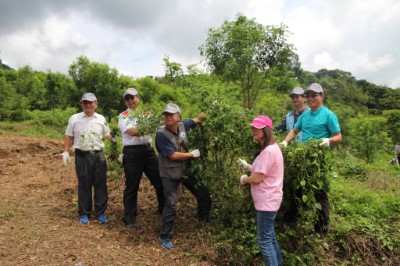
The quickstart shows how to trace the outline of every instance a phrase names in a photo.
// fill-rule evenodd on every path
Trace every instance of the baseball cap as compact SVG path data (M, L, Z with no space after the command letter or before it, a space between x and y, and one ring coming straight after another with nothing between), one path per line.
M255 118L254 119L250 125L258 129L261 129L265 127L266 126L270 127L272 130L273 124L273 123L271 119L268 116L260 115Z
M290 97L293 95L300 95L304 96L304 92L303 88L299 87L295 87L292 91L292 92L287 95Z
M318 83L311 83L307 88L305 92L310 91L312 91L318 93L323 93L323 89L321 85Z
M180 109L179 106L173 103L168 103L165 108L162 112L161 114L168 113L174 114L176 113L180 113Z
M138 93L136 89L134 88L127 88L124 93L123 97L124 99L126 95L138 96Z
M97 100L96 96L92 93L85 93L82 95L81 102L84 101L88 101L92 102L97 101Z

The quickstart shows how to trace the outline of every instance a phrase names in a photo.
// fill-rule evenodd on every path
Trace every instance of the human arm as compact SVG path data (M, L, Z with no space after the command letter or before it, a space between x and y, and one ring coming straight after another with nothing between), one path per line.
M321 144L320 142L320 146L327 145L325 146L329 146L331 144L338 144L342 142L342 136L341 132L336 132L338 133L332 134L333 135L329 138L323 138Z
M66 166L70 161L70 159L69 150L72 144L72 139L74 139L70 136L65 135L64 140L64 152L62 154L63 164Z
M286 131L286 115L281 121L275 128L280 132Z
M292 139L296 137L299 132L296 128L293 128L287 135L284 140L283 142L286 142L286 144L292 140Z
M172 160L185 160L191 158L196 158L200 156L200 155L199 151L197 154L196 150L194 150L190 152L173 152L172 154L168 155L168 158Z
M201 112L201 113L196 116L196 117L192 119L196 124L200 123L204 118L205 116L205 112Z
M258 184L264 179L265 175L266 174L260 173L253 173L252 175L248 176L242 176L241 178L241 182L243 185L246 184Z

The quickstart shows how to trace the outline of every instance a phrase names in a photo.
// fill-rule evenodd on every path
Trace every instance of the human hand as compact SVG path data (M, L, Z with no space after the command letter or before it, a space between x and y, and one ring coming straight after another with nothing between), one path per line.
M239 158L238 160L238 164L239 162L245 170L249 170L249 166L251 166L244 160Z
M115 136L111 138L111 141L114 143L116 143L118 139L118 138L119 137Z
M322 138L322 140L320 144L318 145L321 146L329 146L330 145L330 141L329 138Z
M124 154L120 154L118 158L118 160L122 165L123 161L123 158Z
M241 185L245 185L244 180L245 177L246 179L247 175L242 175L240 178L240 183Z
M62 154L63 162L64 166L68 166L67 165L70 161L70 156L68 151L64 151Z
M286 147L284 148L287 148L288 142L284 140L284 142L283 140L280 144L280 146Z
M193 156L193 158L196 158L200 157L200 151L197 149L193 150L191 152Z

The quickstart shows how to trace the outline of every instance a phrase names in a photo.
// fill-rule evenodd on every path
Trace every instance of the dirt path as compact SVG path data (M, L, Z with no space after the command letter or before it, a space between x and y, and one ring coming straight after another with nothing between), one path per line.
M182 196L177 221L176 235L174 239L175 249L168 251L162 248L158 240L159 222L160 218L156 211L156 203L155 194L146 178L142 179L139 195L139 211L136 230L130 231L125 228L120 218L122 214L122 204L123 178L108 182L109 194L109 203L107 213L109 222L103 226L93 219L89 225L81 225L78 220L77 211L77 183L73 163L64 168L60 155L62 148L62 141L58 140L28 137L0 135L0 265L196 265L209 265L213 254L205 237L206 229L192 217L196 206L189 192L185 192Z

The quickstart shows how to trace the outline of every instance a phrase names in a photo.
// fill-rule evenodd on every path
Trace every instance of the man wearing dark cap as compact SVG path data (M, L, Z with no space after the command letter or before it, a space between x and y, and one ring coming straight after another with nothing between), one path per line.
M107 186L107 165L105 155L103 151L105 146L103 139L107 139L112 140L109 128L105 118L101 115L95 112L98 105L96 96L92 93L84 93L81 99L81 104L83 112L72 115L69 120L65 133L64 144L63 161L65 166L70 161L69 150L72 146L75 151L75 162L76 172L78 179L78 205L80 220L81 224L88 224L92 211L92 185L94 188L94 213L98 220L102 224L108 221L104 213L107 208L108 197Z
M339 144L342 140L342 136L340 126L336 115L331 111L327 107L323 106L324 94L322 86L317 83L312 83L307 88L305 92L307 103L310 109L300 116L293 129L289 133L281 144L281 145L286 147L289 141L295 138L298 133L302 130L302 142L304 143L311 139L320 139L321 141L320 146L328 146L331 144ZM316 200L321 204L321 210L318 210L319 214L319 219L314 227L316 232L325 233L328 231L329 219L329 202L327 192L324 190L320 190L315 196Z
M306 111L310 108L304 105L306 99L305 97L304 90L300 87L295 87L289 95L288 95L292 100L291 102L294 109L290 112L286 114L286 115L282 120L279 125L276 126L276 130L277 129L282 132L286 131L288 133L292 130L299 117ZM294 141L298 142L302 142L302 134L300 131L295 138Z
M189 151L188 131L193 128L205 118L203 113L199 114L196 118L181 121L180 110L178 105L171 103L166 105L163 111L165 126L158 130L156 136L156 146L158 153L159 169L163 184L165 197L166 201L162 215L162 224L160 234L160 240L164 248L169 249L174 248L171 239L173 232L174 222L176 215L178 198L177 193L177 187L181 182L196 197L198 205L197 217L201 220L208 222L211 205L211 200L209 192L207 188L197 183L193 177L183 178L186 173L188 160L192 158L196 158L200 157L200 151L197 149Z
M164 198L162 183L160 178L157 157L153 148L151 145L152 139L150 135L142 135L137 130L137 119L132 112L138 107L140 100L137 90L134 88L127 88L124 93L123 98L128 109L123 112L119 115L118 124L122 135L123 153L123 157L122 161L125 175L125 188L123 197L124 211L123 221L128 229L134 229L137 212L137 198L140 181L144 172L150 181L156 192L158 204L158 212L161 213L163 209L165 199Z

